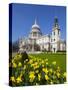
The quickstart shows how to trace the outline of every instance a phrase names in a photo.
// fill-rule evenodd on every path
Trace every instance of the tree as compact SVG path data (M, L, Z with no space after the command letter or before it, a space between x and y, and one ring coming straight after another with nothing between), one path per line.
M12 43L12 51L14 52L18 52L19 48L19 44L18 40Z

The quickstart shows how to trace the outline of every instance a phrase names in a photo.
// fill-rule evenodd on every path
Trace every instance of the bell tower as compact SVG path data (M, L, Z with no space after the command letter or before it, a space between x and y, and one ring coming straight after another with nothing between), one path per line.
M51 51L55 52L59 50L59 45L60 47L59 43L60 39L60 30L58 20L57 16L56 18L55 16L54 23L52 30L52 35L51 40L52 46Z

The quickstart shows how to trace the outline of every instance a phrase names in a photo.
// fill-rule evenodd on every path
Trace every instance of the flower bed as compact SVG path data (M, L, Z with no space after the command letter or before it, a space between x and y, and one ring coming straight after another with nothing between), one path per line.
M24 86L35 85L39 85L54 84L61 84L66 82L66 72L63 72L61 68L58 66L57 65L55 61L50 64L52 65L49 65L48 60L47 58L46 60L46 58L42 60L42 59L36 57L36 59L34 56L30 55L28 55L29 59L25 59L23 62L22 55L21 54L17 54L16 56L12 58L11 62L9 63L9 67L12 68L12 72L10 78L10 82L12 82L12 86Z

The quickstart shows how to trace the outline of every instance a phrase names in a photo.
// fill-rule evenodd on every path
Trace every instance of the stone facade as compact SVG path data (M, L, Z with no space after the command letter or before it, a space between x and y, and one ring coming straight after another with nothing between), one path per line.
M30 32L27 38L23 38L22 40L22 37L19 41L19 51L21 51L25 50L29 52L42 51L50 51L54 52L61 51L65 51L66 49L66 43L63 39L62 41L60 37L61 35L60 31L61 31L59 27L58 20L58 19L56 16L54 20L54 25L53 26L51 35L46 34L48 35L43 35L41 31L40 26L37 24L36 19L34 25L33 24Z

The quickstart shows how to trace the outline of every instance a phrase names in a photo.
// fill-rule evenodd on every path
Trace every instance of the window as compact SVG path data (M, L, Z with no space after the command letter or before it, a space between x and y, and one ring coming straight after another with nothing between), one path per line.
M52 38L51 41L52 43Z
M59 32L58 30L58 34L59 36Z
M54 34L55 36L55 31Z
M36 37L37 35L37 33L35 32L33 32L33 36Z
M55 39L54 40L55 42Z

